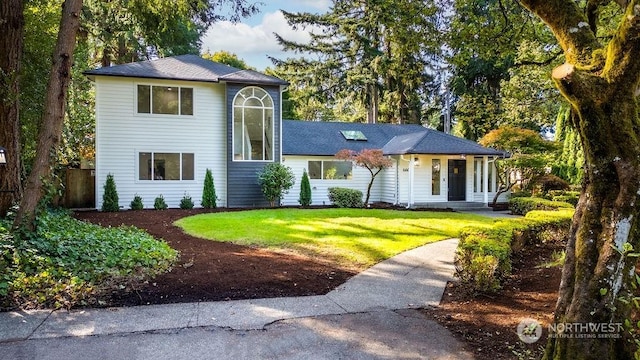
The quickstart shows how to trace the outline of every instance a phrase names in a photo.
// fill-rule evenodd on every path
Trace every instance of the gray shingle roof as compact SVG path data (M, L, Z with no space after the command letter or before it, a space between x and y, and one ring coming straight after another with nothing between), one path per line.
M484 147L472 141L447 134L434 130L428 129L423 133L415 133L397 136L392 139L382 148L384 154L390 155L413 154L439 154L454 155L458 154L473 155L480 155L503 156L504 152L493 149Z
M180 55L177 56L100 68L98 69L85 71L84 75L93 76L97 75L106 76L131 77L176 80L210 82L218 82L222 81L253 84L276 85L287 85L287 82L278 78L250 70L242 70L223 64L214 62L195 55Z
M305 155L332 156L344 148L358 151L365 149L382 149L386 155L415 154L454 154L477 155L502 155L502 152L482 147L477 143L416 125L369 124L338 122L319 122L283 120L283 155ZM342 134L342 130L360 131L367 137L366 141L347 140Z

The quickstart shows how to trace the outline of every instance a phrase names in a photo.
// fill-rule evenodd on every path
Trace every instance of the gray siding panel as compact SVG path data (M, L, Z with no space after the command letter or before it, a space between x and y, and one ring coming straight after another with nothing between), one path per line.
M269 162L255 161L233 161L233 141L232 136L233 120L232 116L233 112L233 100L236 94L247 85L243 84L239 84L227 83L226 90L227 114L227 184L227 198L229 207L246 207L267 206L270 204L265 200L257 181L257 173ZM280 162L281 137L280 88L276 86L260 86L272 97L274 105L274 119L279 120L274 122L274 162Z

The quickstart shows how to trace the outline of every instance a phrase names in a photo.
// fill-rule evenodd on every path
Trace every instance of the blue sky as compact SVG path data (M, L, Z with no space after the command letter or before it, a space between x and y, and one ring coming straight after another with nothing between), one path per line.
M308 31L301 30L295 31L289 27L280 9L290 12L308 12L321 13L326 12L331 4L331 0L263 0L259 13L236 24L226 21L215 23L209 29L203 39L202 50L213 52L224 50L234 53L250 65L261 71L272 64L267 55L279 58L284 58L297 55L283 53L276 41L273 33L277 33L287 39L303 42L308 39Z

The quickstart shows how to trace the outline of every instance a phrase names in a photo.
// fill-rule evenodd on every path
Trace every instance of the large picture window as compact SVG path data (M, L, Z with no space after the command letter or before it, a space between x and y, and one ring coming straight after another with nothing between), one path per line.
M239 91L233 102L233 138L234 160L248 160L269 161L274 159L274 125L273 114L274 112L273 101L269 94L263 89L258 87L246 87Z
M194 180L194 153L171 153L149 152L140 152L138 158L138 180L145 180L158 181L169 180Z
M339 180L348 180L352 179L352 162L348 161L308 161L308 171L310 179Z
M137 85L138 99L138 113L149 114L189 115L193 115L193 88L183 87L157 86L145 85Z

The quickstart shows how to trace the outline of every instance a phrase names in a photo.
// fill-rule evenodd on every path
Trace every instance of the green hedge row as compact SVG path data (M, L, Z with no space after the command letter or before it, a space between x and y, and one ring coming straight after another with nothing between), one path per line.
M575 207L571 203L548 200L543 198L531 197L518 197L514 198L509 198L509 208L513 214L520 215L525 215L531 211L538 210L555 210L563 208L572 209Z
M491 228L467 228L462 230L455 260L456 274L464 284L471 287L474 291L487 292L492 292L500 289L502 280L511 273L511 254L532 243L536 243L567 236L574 210L566 209L555 211L531 211L524 218L497 220Z

